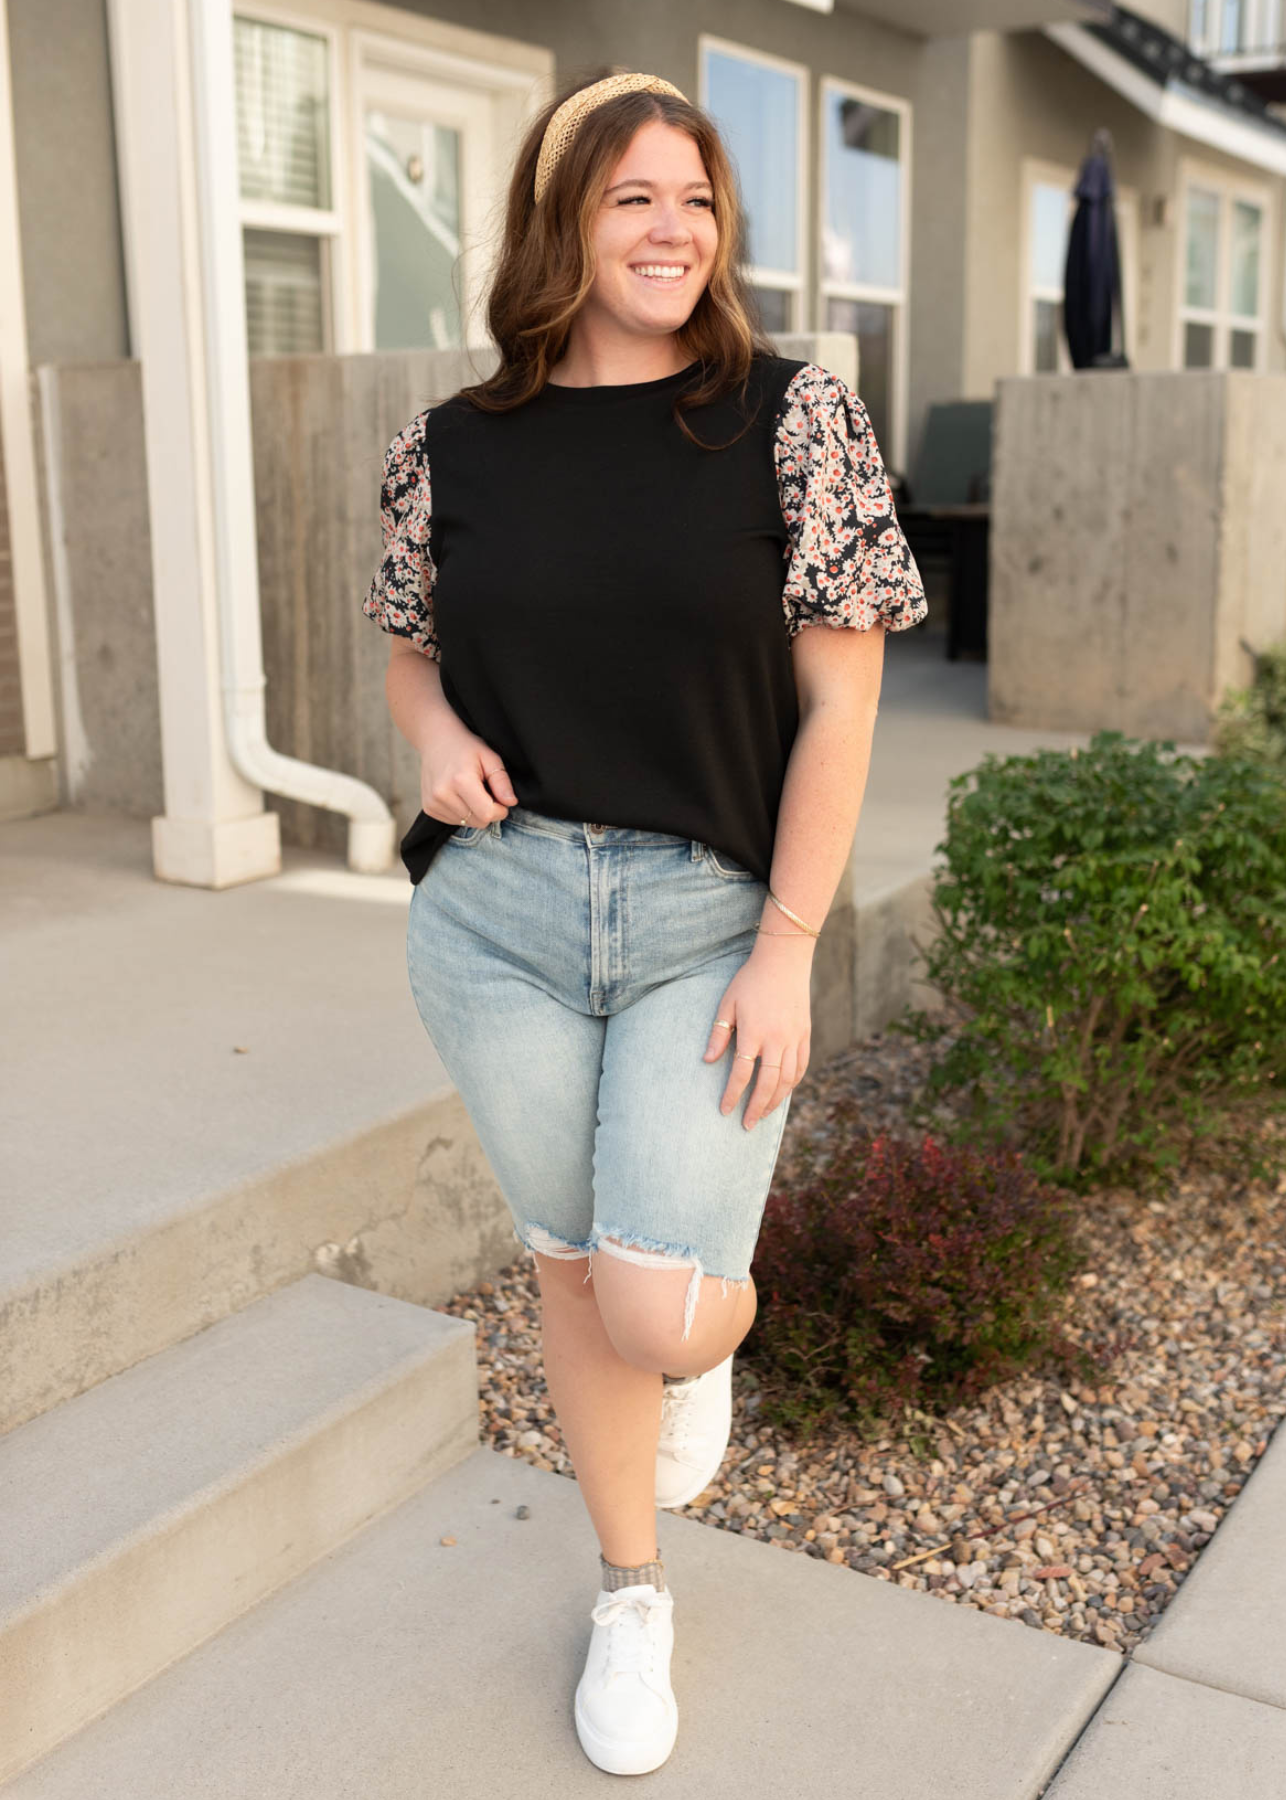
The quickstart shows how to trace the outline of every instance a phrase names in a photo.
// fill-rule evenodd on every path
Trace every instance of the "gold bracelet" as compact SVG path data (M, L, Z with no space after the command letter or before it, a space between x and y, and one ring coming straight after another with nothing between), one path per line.
M812 927L798 915L791 911L769 888L769 897L780 910L810 935L815 937L820 935L820 930Z
M761 926L755 926L756 932L765 935L787 937L795 936L802 937L811 937L812 934L801 931L773 931Z

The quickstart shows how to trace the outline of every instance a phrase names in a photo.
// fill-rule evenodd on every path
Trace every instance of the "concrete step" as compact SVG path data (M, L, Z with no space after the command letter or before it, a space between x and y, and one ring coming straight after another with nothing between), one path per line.
M575 1482L482 1447L4 1787L4 1800L401 1800L448 1794L452 1800L569 1800L604 1794L604 1775L585 1758L575 1735L571 1698L584 1661L598 1579L597 1546ZM677 1748L648 1782L648 1795L744 1800L747 1794L879 1796L879 1800L1035 1800L1122 1669L1120 1655L974 1612L664 1511L657 1528L676 1607L673 1680L681 1716Z
M478 1384L474 1329L467 1321L312 1274L11 1432L0 1443L0 1513L5 1525L0 1584L0 1777L20 1771L478 1446Z

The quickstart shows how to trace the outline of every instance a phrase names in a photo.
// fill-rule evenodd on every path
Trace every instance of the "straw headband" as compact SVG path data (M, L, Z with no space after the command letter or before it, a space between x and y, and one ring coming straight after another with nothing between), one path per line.
M549 121L543 137L534 179L534 200L539 202L560 158L573 139L582 119L603 103L620 95L636 91L651 91L671 94L681 99L687 98L678 88L662 78L638 73L629 73L608 77L590 85L574 94L557 109Z

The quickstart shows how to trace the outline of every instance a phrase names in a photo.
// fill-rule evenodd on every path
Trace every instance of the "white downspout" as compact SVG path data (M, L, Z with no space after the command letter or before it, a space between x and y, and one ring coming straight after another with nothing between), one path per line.
M201 283L207 433L197 433L198 443L209 445L213 543L221 658L223 706L229 756L241 777L256 787L348 815L348 865L356 871L375 873L389 869L395 854L395 819L381 795L365 782L276 751L267 743L250 414L233 54L233 15L229 0L188 0L190 82Z

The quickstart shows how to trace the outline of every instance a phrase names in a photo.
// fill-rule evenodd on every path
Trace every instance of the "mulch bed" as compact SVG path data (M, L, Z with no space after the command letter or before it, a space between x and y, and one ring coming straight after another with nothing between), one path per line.
M734 1364L734 1417L729 1449L717 1479L683 1514L959 1604L1128 1653L1145 1639L1251 1474L1286 1407L1286 1183L1240 1185L1200 1170L1176 1177L1161 1200L1108 1188L1085 1197L1078 1228L1089 1259L1070 1326L1089 1338L1129 1344L1096 1387L1027 1377L993 1388L980 1403L888 1423L888 1434L871 1442L846 1429L829 1428L803 1443L761 1421L754 1374ZM544 1383L540 1346L540 1301L533 1263L527 1256L439 1309L477 1322L483 1442L546 1470L574 1475ZM803 1160L825 1152L828 1107L843 1094L856 1095L870 1128L915 1136L905 1109L922 1087L935 1051L893 1033L882 1032L808 1073L792 1101L774 1181L785 1185Z

